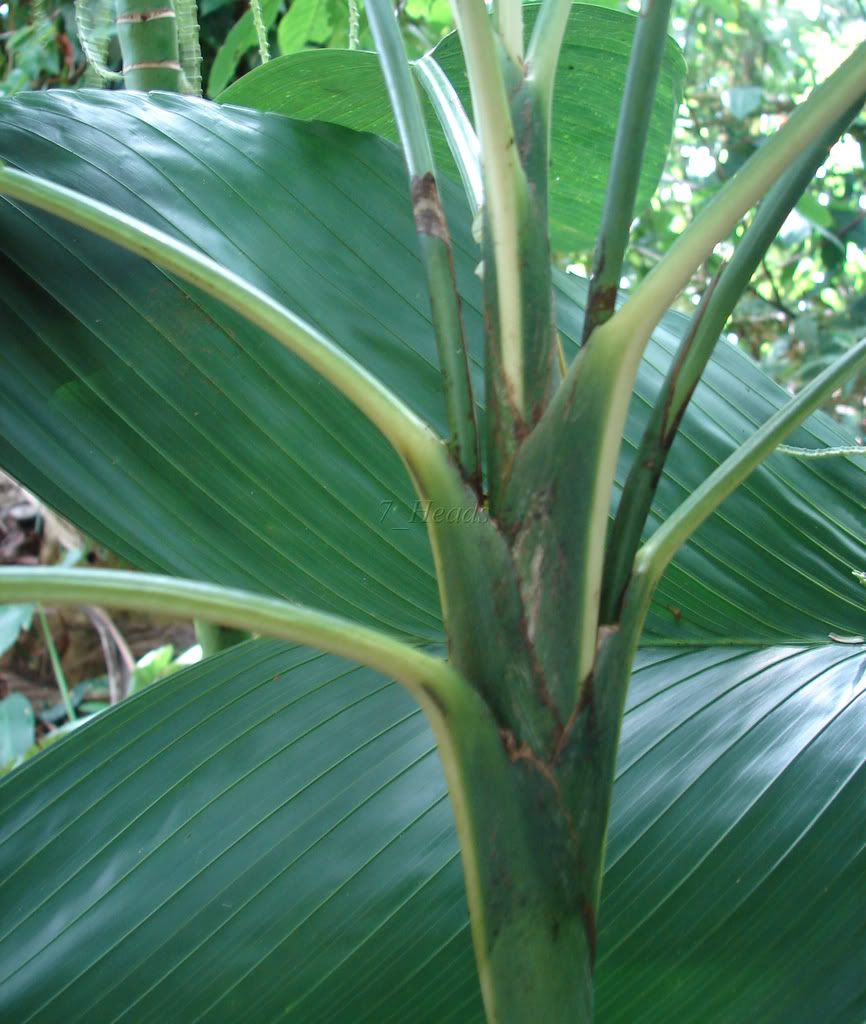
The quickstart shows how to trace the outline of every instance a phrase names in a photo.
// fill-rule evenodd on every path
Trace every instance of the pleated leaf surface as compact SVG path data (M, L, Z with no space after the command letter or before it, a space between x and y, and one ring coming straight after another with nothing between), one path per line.
M212 300L145 263L48 216L2 201L4 287L0 299L0 463L93 536L140 566L277 594L422 639L441 637L437 594L426 534L407 475L382 438L347 401L281 347ZM374 372L437 429L445 430L436 354L400 154L387 142L343 129L176 97L52 92L0 103L0 157L106 200L190 242L306 317ZM777 455L738 490L685 548L663 582L646 634L656 642L768 643L826 640L829 633L863 635L863 591L850 571L866 565L863 523L864 467L852 458L804 461ZM661 482L654 525L788 397L737 350L722 344L695 395ZM481 315L474 244L457 188L445 187L476 393L483 403ZM657 330L641 369L622 452L621 480L667 362L686 321L672 313ZM583 282L558 274L557 316L570 356L582 325ZM817 448L851 441L825 416L814 416L791 441Z
M398 686L338 659L271 641L253 641L171 677L96 719L0 784L0 1013L14 1021L297 1021L482 1022L458 849L441 769L423 715ZM623 728L600 919L597 1018L601 1024L668 1019L808 1024L818 1019L853 1024L866 996L864 751L866 646L829 645L819 648L647 651L638 657Z

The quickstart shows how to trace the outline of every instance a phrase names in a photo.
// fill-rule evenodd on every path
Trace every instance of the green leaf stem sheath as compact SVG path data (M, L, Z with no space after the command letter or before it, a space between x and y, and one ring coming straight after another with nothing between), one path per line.
M664 465L687 405L722 331L742 292L790 212L826 157L828 149L845 130L863 104L859 100L837 120L830 123L770 190L760 204L753 220L739 244L730 263L722 268L705 293L688 332L680 344L660 389L626 481L609 539L605 565L602 604L602 622L615 622L637 548Z
M483 0L455 0L454 15L463 49L475 120L482 152L486 222L490 231L497 286L498 345L503 375L509 386L515 408L521 413L524 406L522 316L521 311L521 272L518 242L521 216L526 207L527 182L517 155L507 94L491 22Z
M636 554L633 575L648 578L653 587L677 551L704 521L745 478L772 453L782 441L842 383L866 364L866 340L865 338L812 381L772 416L742 445L723 462L662 524Z
M390 0L368 0L366 8L410 176L413 213L425 266L443 385L451 448L466 479L481 489L481 470L477 428L468 357L447 220L439 195L431 146L416 84L409 65L399 27Z
M242 590L166 576L116 570L64 569L49 567L5 568L0 569L0 600L11 604L32 601L56 604L87 604L200 619L217 625L302 643L364 664L402 683L425 709L447 700L455 688L466 687L448 663L393 637L357 623L285 601Z
M595 327L611 317L614 311L624 256L628 241L640 175L654 104L657 85L665 48L666 34L672 0L649 0L637 23L620 111L598 239L596 244L582 339L587 340Z

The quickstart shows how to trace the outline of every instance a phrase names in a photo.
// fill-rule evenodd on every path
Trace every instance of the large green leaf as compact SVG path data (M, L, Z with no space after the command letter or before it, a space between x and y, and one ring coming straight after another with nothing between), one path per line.
M456 842L440 766L422 715L399 687L335 658L258 640L177 674L101 716L15 773L0 788L0 1017L18 1022L256 1020L481 1023L481 1014ZM639 657L625 717L613 805L599 940L598 1017L600 1024L671 1020L773 1024L854 1023L866 997L866 853L864 647L832 645L815 649L648 652Z
M866 800L866 753L862 741L866 718L866 648L832 645L813 649L711 650L677 653L660 660L647 652L634 673L622 735L609 837L600 941L600 1020L618 1022L682 1020L857 1024L866 1001Z
M599 224L620 104L637 17L591 5L574 4L566 31L555 82L550 189L550 229L553 249L566 252L592 247ZM377 55L367 52L329 49L294 53L260 66L219 94L220 101L307 119L320 119L397 140L397 132ZM676 112L682 95L685 66L681 51L669 37L662 65L637 198L637 209L648 202L658 183L668 151ZM467 112L472 109L462 52L456 32L439 43L432 54L453 83ZM427 123L438 169L460 180L445 138L431 107L426 105ZM527 39L537 18L540 4L524 4L523 11Z
M0 202L5 287L0 294L0 463L83 529L142 567L274 593L416 636L439 637L437 597L424 525L411 519L414 497L405 472L378 434L333 389L235 315L148 265L65 224ZM104 199L195 244L303 314L375 372L437 428L444 429L436 354L400 154L388 143L332 126L314 125L179 97L51 91L0 104L0 157ZM667 574L647 629L656 642L825 640L828 633L863 634L863 594L850 569L866 567L863 525L864 468L852 459L810 461L776 456L714 515ZM731 346L721 345L685 419L653 512L661 518L788 396ZM457 189L445 184L476 393L483 399L477 256ZM623 454L623 471L684 320L672 314L655 334L639 377ZM582 327L583 283L557 274L557 316L570 354ZM848 440L826 417L816 415L793 442L820 447Z
M2 296L3 461L12 472L133 563L274 593L411 634L437 636L438 602L425 532L407 529L414 496L403 468L375 429L317 375L218 303L176 286L161 272L50 218L17 215L3 202L5 274ZM430 326L425 296L404 271L416 261L414 230L399 190L378 188L381 142L349 134L184 100L51 93L0 114L3 152L20 164L95 194L191 241L291 304L396 386L414 391L424 415L439 416L438 371L422 357ZM355 181L372 194L366 210L333 184L348 157Z

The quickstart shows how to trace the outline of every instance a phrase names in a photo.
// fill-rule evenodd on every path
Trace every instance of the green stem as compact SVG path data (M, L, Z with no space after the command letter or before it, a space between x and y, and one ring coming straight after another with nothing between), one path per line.
M654 586L677 551L729 494L813 411L847 378L866 364L866 340L863 340L816 378L765 422L753 435L730 456L684 501L639 550L635 556L634 571L647 577Z
M0 164L0 192L73 222L175 274L237 311L311 366L356 405L376 425L410 467L429 458L431 449L440 445L431 428L368 371L327 338L250 283L189 246L144 223L102 203L51 182Z
M543 0L528 47L526 61L528 81L533 83L538 95L548 137L548 149L552 124L552 110L555 75L563 40L572 8L572 0Z
M181 92L184 84L180 61L177 22L172 0L115 0L117 34L123 60L123 71L126 89L135 90L161 90Z
M267 31L264 24L262 9L262 0L250 0L250 5L258 43L260 58L262 64L267 63L270 59L269 47L267 37Z
M434 731L448 784L460 845L480 985L488 1024L591 1024L592 975L594 956L594 872L585 868L569 816L556 802L558 780L549 765L523 757L505 743L488 708L474 692L464 689L449 707L449 730ZM575 776L588 774L569 760Z
M483 204L483 184L481 166L481 153L478 138L455 89L434 58L428 53L413 64L415 74L425 91L445 135L452 155L458 167L473 219Z
M409 174L412 180L434 170L432 150L416 86L414 82L394 9L390 0L367 0L366 11L392 108Z
M504 49L511 59L518 64L523 61L523 33L522 0L495 0L493 9L496 29Z
M691 392L682 396L681 407L673 407L673 393L687 374L687 362L697 343L697 336L706 319L708 310L721 276L717 273L702 297L701 303L673 359L652 410L622 492L613 525L607 538L602 581L602 594L600 606L600 623L611 624L618 621L625 591L641 536L664 465L667 454L674 439ZM692 383L693 388L704 367L702 363ZM712 337L713 346L718 337L717 331ZM705 355L711 355L712 347Z
M195 96L201 96L201 52L199 42L198 10L196 0L174 0L177 22L177 30L180 62L182 69L184 84L184 91Z
M465 684L446 662L392 637L356 623L277 599L213 584L144 573L110 570L4 567L0 569L0 600L5 602L44 601L54 604L87 604L157 613L170 616L199 618L223 626L271 636L311 646L366 665L403 684L425 708L439 696L443 700Z
M665 48L667 28L672 0L651 0L638 19L619 116L605 200L593 265L584 321L583 340L587 340L595 327L610 318L614 312L624 256L629 237L645 148L651 119L658 79Z
M762 146L698 216L608 322L619 323L623 332L632 338L632 345L642 350L653 329L700 264L708 258L714 246L728 235L743 215L758 201L801 154L804 148L820 135L828 123L836 120L866 92L866 43L862 43L830 77L813 91L808 100L794 111L783 127Z
M455 0L453 10L463 50L472 99L475 123L481 145L486 215L491 237L497 287L498 343L503 373L515 408L521 413L524 407L522 297L519 239L521 212L526 206L527 183L516 152L512 122L505 85L493 32L483 0Z
M66 710L68 721L76 720L76 714L70 698L69 691L64 671L41 603L36 605L46 646L54 675Z
M777 447L778 453L801 458L827 458L849 456L866 456L866 447L860 445L832 447L817 449L795 447L782 444Z
M688 332L680 343L656 400L626 481L608 543L602 602L602 622L616 622L622 597L664 464L688 403L732 310L784 221L826 157L827 151L856 115L861 105L860 101L831 123L772 188L760 205L752 223L740 242L730 263L721 270L705 293Z
M348 0L348 46L349 50L359 50L359 30L360 22L359 9L357 0Z
M433 323L438 349L450 438L449 445L465 477L480 488L481 470L477 428L468 357L447 221L438 193L432 151L417 88L408 61L391 0L368 0L366 9L410 174L413 212L426 271Z

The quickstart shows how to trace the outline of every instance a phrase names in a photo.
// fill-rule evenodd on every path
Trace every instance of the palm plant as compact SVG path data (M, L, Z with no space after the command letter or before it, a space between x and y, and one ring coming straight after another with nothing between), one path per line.
M865 100L866 64L862 46L766 142L623 303L616 296L635 203L652 191L669 137L683 67L666 32L669 4L652 3L639 19L570 3L455 0L459 36L410 67L389 2L370 0L366 10L379 52L300 52L267 63L211 102L170 94L55 92L26 95L0 104L4 248L3 465L44 499L148 573L0 569L0 596L10 601L86 602L183 614L325 652L258 639L231 648L101 716L3 783L4 1004L15 1019L197 1018L590 1021L598 962L600 1019L855 1019L863 1007L862 952L847 929L862 928L863 898L848 891L862 865L862 759L850 738L862 712L862 655L862 603L853 570L863 564L861 469L852 458L801 459L774 450L791 436L808 451L841 449L848 439L813 410L866 360L864 341L790 399L733 349L713 350L732 307L792 206ZM759 200L747 233L690 322L665 311L696 269ZM584 284L552 269L551 252L588 235L600 219L592 279ZM604 150L595 143L611 102L620 113ZM477 975L467 955L467 902Z

